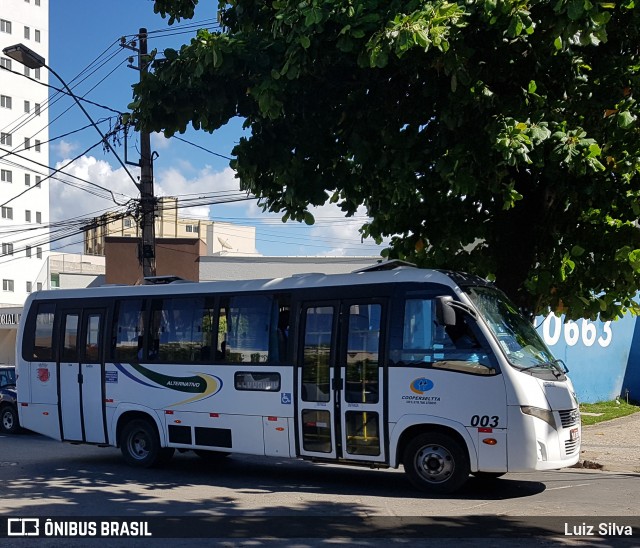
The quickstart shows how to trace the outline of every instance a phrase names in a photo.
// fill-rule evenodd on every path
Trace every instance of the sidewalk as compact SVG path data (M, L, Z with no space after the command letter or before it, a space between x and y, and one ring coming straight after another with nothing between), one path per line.
M579 465L586 468L601 469L607 471L640 473L640 412L628 416L603 422L595 425L583 426L582 433L581 452Z

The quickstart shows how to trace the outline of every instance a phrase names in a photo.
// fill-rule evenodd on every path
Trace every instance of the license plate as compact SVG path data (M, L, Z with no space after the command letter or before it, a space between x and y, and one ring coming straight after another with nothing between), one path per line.
M570 439L571 441L575 441L579 440L579 430L578 428L574 428L570 430Z

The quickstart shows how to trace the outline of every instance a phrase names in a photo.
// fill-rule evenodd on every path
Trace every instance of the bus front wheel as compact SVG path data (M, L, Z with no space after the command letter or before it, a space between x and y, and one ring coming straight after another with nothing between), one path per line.
M146 420L140 419L129 421L123 428L121 438L121 452L126 462L134 466L148 468L157 464L161 464L169 460L173 454L174 448L161 448L159 437L156 427Z
M404 453L403 463L406 474L413 486L423 491L441 494L451 493L459 489L468 479L470 471L469 458L465 447L453 437L444 433L435 432L420 434L408 443Z

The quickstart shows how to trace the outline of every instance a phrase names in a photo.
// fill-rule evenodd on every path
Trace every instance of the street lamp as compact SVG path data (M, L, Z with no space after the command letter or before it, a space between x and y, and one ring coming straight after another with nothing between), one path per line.
M47 65L43 57L23 44L18 44L6 47L2 51L6 56L31 69L45 68L61 82L67 94L71 96L99 134L104 144L114 155L141 194L141 205L143 219L151 219L142 223L142 248L151 248L147 254L141 254L144 277L155 276L155 263L154 258L155 254L154 221L154 214L155 202L153 198L153 191L152 182L149 190L149 185L143 185L138 183L114 149L110 146L106 137L84 107L81 101L72 91L67 84L57 72Z

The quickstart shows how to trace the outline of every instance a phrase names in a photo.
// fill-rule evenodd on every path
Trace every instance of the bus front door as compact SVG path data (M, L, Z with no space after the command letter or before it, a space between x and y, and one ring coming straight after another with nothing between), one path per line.
M61 333L62 339L59 368L60 392L59 406L63 441L82 441L90 443L105 443L104 392L102 358L103 328L105 314L103 310L94 309L81 311L70 310L63 313Z
M385 462L387 458L385 449L383 365L380 352L383 309L382 302L334 301L336 302L308 303L302 307L300 370L298 376L298 438L300 455L321 458Z

